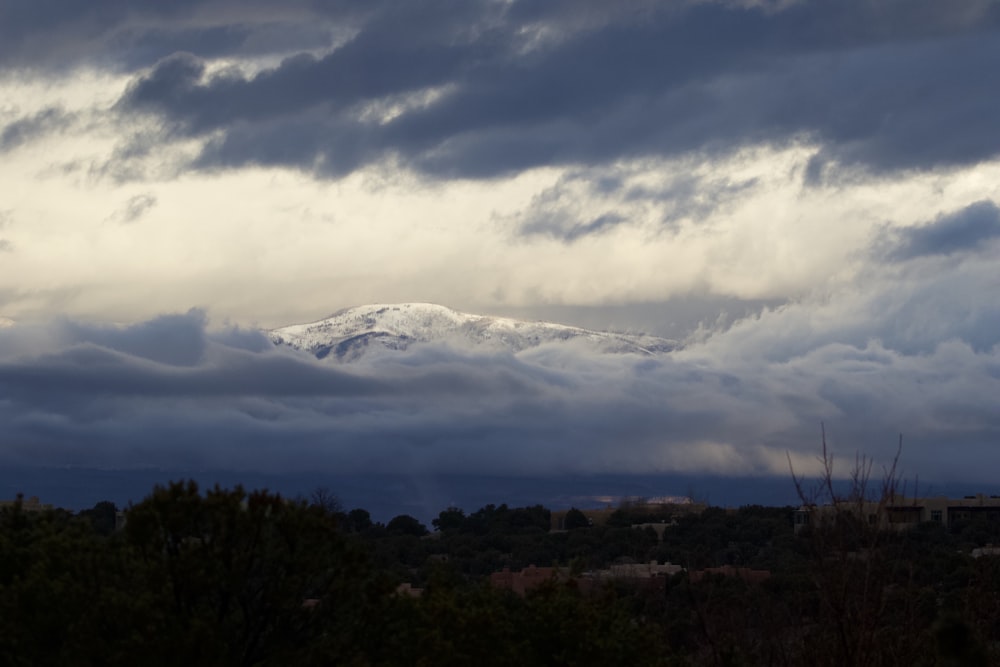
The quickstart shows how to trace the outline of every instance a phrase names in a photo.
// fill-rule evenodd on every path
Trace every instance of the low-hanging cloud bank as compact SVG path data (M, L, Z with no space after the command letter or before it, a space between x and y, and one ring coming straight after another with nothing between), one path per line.
M995 272L993 233L966 233L969 220L995 220L996 206L981 202L923 225L876 239L873 252L884 260L841 286L704 335L681 350L656 357L599 354L586 347L556 344L513 354L485 354L429 344L343 366L272 346L258 331L209 327L202 312L165 316L126 328L86 325L65 321L0 329L0 457L8 464L229 469L251 471L409 472L506 474L686 472L755 475L786 471L786 451L802 472L814 466L819 423L827 423L836 455L850 459L857 449L881 459L892 455L899 431L905 435L904 466L924 479L983 481L1000 461L1000 307ZM926 252L928 240L937 238L948 252Z

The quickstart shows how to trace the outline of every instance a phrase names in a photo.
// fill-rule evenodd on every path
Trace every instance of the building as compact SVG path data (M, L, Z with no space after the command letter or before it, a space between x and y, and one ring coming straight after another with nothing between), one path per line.
M31 512L40 512L52 510L53 506L50 504L42 504L37 496L33 496L26 498L20 495L14 500L0 501L0 509L7 508L11 508L20 503L22 511Z
M958 499L942 497L908 498L901 496L895 497L884 503L867 501L859 503L846 502L835 505L803 506L796 510L794 520L796 532L816 521L818 517L830 517L839 512L849 512L862 515L867 524L893 529L905 529L927 522L938 523L946 527L959 522L966 522L979 518L1000 521L1000 495L975 494Z
M587 519L592 527L604 525L617 513L622 512L631 517L652 519L635 525L647 525L669 523L684 515L699 514L706 509L706 504L694 502L689 498L667 496L651 499L625 500L616 507L609 505L602 508L588 509L578 509ZM571 510L553 510L550 514L550 531L566 530L566 516ZM660 537L662 538L662 529L655 529Z
M537 567L532 564L518 572L513 572L508 568L503 568L500 572L495 572L490 575L490 582L493 587L510 590L519 595L523 596L526 592L539 586L548 581L561 580L563 573L559 568L547 567Z
M396 593L401 596L406 597L418 598L422 596L424 592L424 588L413 587L411 583L405 582L398 585L396 589Z
M700 570L693 570L689 572L689 578L692 583L697 583L709 576L721 576L741 579L748 584L758 584L769 579L772 576L770 570L759 570L729 565L725 565L720 567L708 568Z
M581 591L590 592L601 590L606 584L622 584L631 586L638 590L648 592L662 592L666 590L668 581L671 576L684 570L681 566L668 563L659 564L655 559L647 563L623 563L613 564L607 569L584 572L578 579L578 585Z
M630 563L614 564L607 570L600 570L594 573L604 578L617 579L647 579L655 577L669 577L682 571L683 567L668 562L661 564L655 559L646 563Z
M490 577L491 585L497 588L510 590L522 596L527 592L549 581L564 582L571 581L581 592L591 592L600 590L607 584L627 584L643 590L653 590L664 591L668 580L673 575L684 570L680 566L669 563L661 564L654 560L647 563L630 563L614 564L607 569L588 571L572 577L565 568L541 567L530 565L519 572L513 572L508 568L492 573Z

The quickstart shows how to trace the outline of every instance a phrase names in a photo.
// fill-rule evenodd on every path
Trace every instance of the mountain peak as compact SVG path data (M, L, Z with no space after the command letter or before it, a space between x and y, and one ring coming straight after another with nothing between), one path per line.
M331 357L341 361L352 361L373 350L404 350L414 344L440 342L467 348L516 352L546 344L573 340L591 344L599 351L609 353L628 353L649 355L671 351L677 347L676 341L650 336L596 331L559 324L462 313L438 304L424 303L401 303L397 304L372 304L343 309L322 320L283 327L270 331L271 341L310 352L319 358Z

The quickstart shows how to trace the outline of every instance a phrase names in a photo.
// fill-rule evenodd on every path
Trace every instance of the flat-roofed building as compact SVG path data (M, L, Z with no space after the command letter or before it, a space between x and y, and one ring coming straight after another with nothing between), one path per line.
M43 504L37 496L25 497L20 496L15 500L10 500L0 501L0 508L13 507L19 502L23 511L34 512L40 512L54 509L51 504Z
M1000 495L975 494L958 498L936 497L908 498L901 496L893 498L886 502L845 502L835 505L803 506L796 510L794 519L796 532L811 523L839 512L849 512L864 515L860 517L870 524L893 529L906 529L922 523L933 522L947 527L957 522L970 521L981 517L1000 522Z

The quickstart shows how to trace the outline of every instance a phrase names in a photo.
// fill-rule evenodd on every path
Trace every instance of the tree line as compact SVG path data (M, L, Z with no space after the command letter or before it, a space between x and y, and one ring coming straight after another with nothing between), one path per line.
M1000 542L1000 524L983 519L945 527L928 523L908 532L879 533L850 515L794 534L791 507L707 508L702 514L677 516L662 537L632 524L668 519L637 508L624 508L604 525L552 532L547 508L488 505L474 512L445 508L429 527L404 514L380 524L361 508L344 511L328 491L301 500L239 488L200 489L191 481L155 487L147 498L129 508L125 525L116 531L114 505L106 502L76 514L62 510L28 512L18 503L0 510L0 665L613 665L940 665L997 664L1000 659L1000 557L972 558L971 548ZM651 588L621 579L584 591L579 579L589 570L656 559L693 570L727 565L769 570L773 576L758 584L718 574L693 581L684 571ZM531 564L562 567L567 574L520 596L490 587L488 575L504 566L516 570ZM419 598L397 592L404 581L424 591Z

